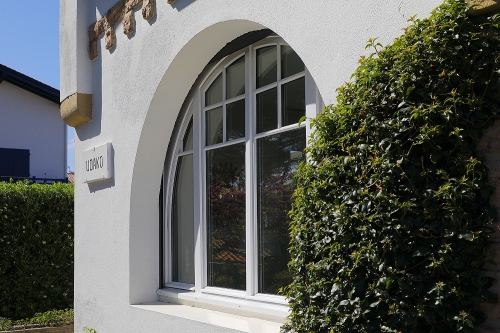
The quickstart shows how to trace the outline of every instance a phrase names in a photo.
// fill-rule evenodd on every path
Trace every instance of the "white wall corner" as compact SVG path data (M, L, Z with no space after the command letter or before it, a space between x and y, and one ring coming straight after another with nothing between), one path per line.
M73 0L75 1L60 0L60 97L61 102L69 96L75 93L92 94L92 63L89 59L88 54L89 2L85 0Z

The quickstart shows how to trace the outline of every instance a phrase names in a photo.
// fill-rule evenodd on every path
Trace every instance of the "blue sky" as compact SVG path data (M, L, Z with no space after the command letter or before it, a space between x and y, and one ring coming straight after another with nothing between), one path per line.
M58 89L60 88L59 65L59 0L0 0L2 7L2 16L0 20L0 58L0 63L33 78ZM68 136L67 140L68 152L68 166L74 171L74 129L68 126Z

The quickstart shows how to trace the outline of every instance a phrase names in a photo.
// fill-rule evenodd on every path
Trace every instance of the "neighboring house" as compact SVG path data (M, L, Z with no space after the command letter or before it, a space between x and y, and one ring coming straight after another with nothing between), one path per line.
M0 174L1 180L9 179L30 178L54 180L65 181L66 177L66 126L59 114L59 90L54 88L5 66L0 65Z
M304 116L315 117L323 105L335 102L337 88L349 81L361 55L366 55L366 40L377 36L384 45L398 37L412 15L426 17L442 0L369 0L363 1L341 0L231 0L76 0L61 2L61 114L66 123L75 128L75 332L88 325L98 332L256 332L277 333L288 312L286 300L276 292L291 280L287 268L287 211L293 189L290 178L301 159L311 130L307 121L299 121Z

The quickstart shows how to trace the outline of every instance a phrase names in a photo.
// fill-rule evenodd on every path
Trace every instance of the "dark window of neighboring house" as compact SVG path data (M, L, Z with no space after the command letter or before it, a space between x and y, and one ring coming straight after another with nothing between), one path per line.
M29 170L30 168L30 151L27 149L18 149L0 148L0 177L24 177L29 178L30 174Z

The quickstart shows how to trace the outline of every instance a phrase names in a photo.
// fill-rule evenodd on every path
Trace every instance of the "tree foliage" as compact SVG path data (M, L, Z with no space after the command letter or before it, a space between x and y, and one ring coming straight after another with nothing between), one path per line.
M500 117L500 44L498 16L470 17L465 0L447 0L426 19L413 21L402 36L383 49L374 39L367 46L376 49L373 54L361 59L352 81L339 89L336 105L329 106L312 123L315 130L307 151L308 160L299 167L291 225L290 268L294 274L293 283L285 289L291 308L291 314L281 332L472 332L485 316L473 308L474 303L488 301L495 302L497 297L488 291L492 281L477 272L487 259L485 245L492 230L488 226L497 215L488 202L492 190L487 181L487 169L477 157L475 149L482 132Z

